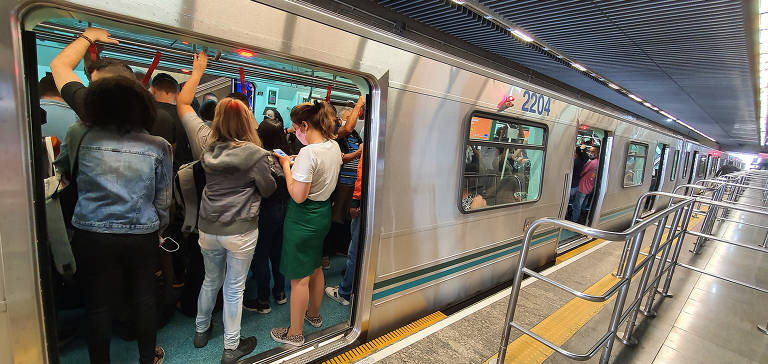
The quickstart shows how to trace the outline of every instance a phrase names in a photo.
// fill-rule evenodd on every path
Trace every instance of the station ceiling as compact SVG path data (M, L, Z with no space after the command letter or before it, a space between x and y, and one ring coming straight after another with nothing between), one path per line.
M477 0L470 2L484 8L570 59L586 67L594 73L692 126L715 140L726 150L755 150L759 148L757 69L757 25L758 7L755 1L717 0L691 1L669 0L632 1L616 0L591 1L577 0ZM440 0L375 0L378 4L435 29L563 82L656 123L679 130L683 127L644 105L609 87L592 76L535 49L474 11L462 1ZM705 140L697 134L690 135Z

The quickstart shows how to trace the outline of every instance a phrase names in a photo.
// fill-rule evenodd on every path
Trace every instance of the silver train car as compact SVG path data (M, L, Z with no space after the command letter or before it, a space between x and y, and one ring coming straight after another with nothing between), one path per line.
M229 52L244 48L287 69L307 69L345 79L346 96L369 95L364 132L365 146L364 229L353 308L349 320L310 337L304 349L279 348L257 355L253 361L291 360L301 362L315 359L379 335L435 311L461 302L510 280L525 225L540 217L567 215L576 141L588 135L600 149L598 179L586 223L598 228L617 229L627 225L639 195L651 189L670 191L677 186L710 176L729 157L716 151L716 146L701 144L668 130L602 106L596 106L509 76L502 70L490 68L376 29L300 2L231 0L225 1L74 0L33 2L7 1L0 4L3 14L10 14L10 23L0 31L2 65L0 79L0 166L4 174L0 189L3 209L0 213L0 362L25 363L54 362L51 338L55 327L49 316L51 294L45 283L46 248L44 234L41 183L34 170L35 138L41 134L31 115L34 99L31 86L38 74L34 41L47 31L51 42L65 27L55 28L56 19L67 19L124 29L126 40L132 35L186 41ZM583 238L563 236L557 229L539 232L528 265L535 268L552 263L558 252L576 246ZM462 200L484 194L485 206L466 206ZM508 158L516 153L522 155L522 168ZM235 77L231 70L221 69L221 76ZM259 68L250 64L240 65L255 73ZM517 181L518 186L504 187L506 180Z

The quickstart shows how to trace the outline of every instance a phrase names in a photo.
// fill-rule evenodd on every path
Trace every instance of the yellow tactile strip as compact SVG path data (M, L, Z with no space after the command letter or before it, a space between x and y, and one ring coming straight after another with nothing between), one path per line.
M438 311L380 337L350 350L322 363L325 364L337 364L350 363L363 358L378 350L390 345L410 335L435 323L447 317L446 315Z
M613 301L616 296L615 295L605 302L592 302L574 298L534 327L531 331L559 346L561 346L600 311L603 307ZM555 351L527 335L522 335L507 346L508 350L504 363L542 363ZM594 295L601 295L619 281L613 274L608 274L584 292ZM704 218L692 218L690 224L694 226ZM596 239L591 244L598 244L604 240ZM643 257L638 257L636 263L642 262ZM498 353L485 362L498 357ZM666 232L662 235L662 240L666 239ZM644 251L648 251L647 247Z
M582 245L578 247L563 254L557 256L556 259L555 264L559 264L587 250L604 241L605 240L599 239L594 239L590 242Z

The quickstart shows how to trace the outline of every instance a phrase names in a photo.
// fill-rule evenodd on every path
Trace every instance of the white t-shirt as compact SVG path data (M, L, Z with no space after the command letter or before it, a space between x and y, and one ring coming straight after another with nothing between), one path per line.
M336 141L332 140L328 140L324 142L307 145L301 149L297 157L291 170L293 179L300 182L311 183L308 199L315 201L324 201L329 199L336 186L342 162L341 155L341 151Z

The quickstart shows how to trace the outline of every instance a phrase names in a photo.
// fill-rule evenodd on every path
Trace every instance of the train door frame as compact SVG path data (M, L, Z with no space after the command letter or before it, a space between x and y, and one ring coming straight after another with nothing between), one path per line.
M373 280L371 272L375 272L378 236L375 215L382 204L376 202L376 185L380 183L382 174L378 166L383 166L387 92L389 81L388 71L378 77L359 69L349 69L331 68L338 73L344 72L359 78L368 88L359 87L359 91L366 96L363 139L365 147L362 160L364 181L362 185L358 257L348 320L324 328L324 332L309 340L305 346L285 349L275 353L274 349L269 349L248 358L270 361L307 352L310 344L331 347L339 346L336 350L348 347L361 337L366 330L372 309ZM41 351L45 361L56 363L60 361L55 307L52 284L52 267L46 262L53 261L46 240L45 215L44 206L39 204L44 203L43 180L37 177L42 158L34 158L26 168L31 172L31 187L34 198L29 202L34 204L32 227L36 229L35 269L35 300L40 302L33 309L41 311L34 318L37 326L44 330L40 333ZM17 102L22 117L19 122L25 127L32 138L41 139L40 113L32 107L37 104L37 72L38 55L36 51L36 31L24 30L23 25L19 35L21 47L13 53L23 66L23 84L20 84L22 101ZM166 30L142 23L138 26L146 30L159 31L175 37L189 36L202 42L208 41L225 46L231 45L216 40L215 35L189 35L181 29ZM79 7L73 10L79 15L93 16L108 22L130 24L127 20L115 14L96 14L84 8ZM322 68L327 66L307 58L279 54L273 51L263 53L277 57L285 62L298 61L312 67ZM29 148L30 155L35 156L45 151L41 147L22 138L22 145ZM35 9L27 9L19 14L20 19L24 19ZM45 9L59 9L55 6L45 6Z
M687 182L689 184L693 183L696 179L696 173L699 160L698 155L699 157L699 151L695 150L694 150L692 154L692 158L690 166L689 174Z
M649 188L649 192L661 191L663 187L665 178L666 161L670 147L670 145L665 143L657 142L654 152L654 165L651 184ZM653 211L655 204L656 196L652 196L646 200L644 207L644 211ZM656 151L660 144L662 147L660 152L658 166L655 165L656 155ZM655 182L653 177L654 173L656 175Z

